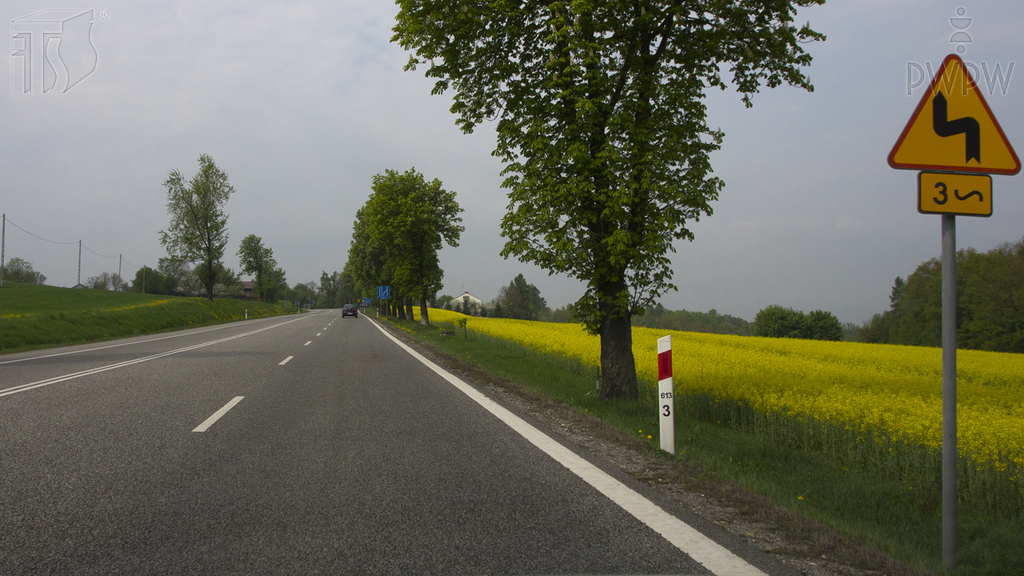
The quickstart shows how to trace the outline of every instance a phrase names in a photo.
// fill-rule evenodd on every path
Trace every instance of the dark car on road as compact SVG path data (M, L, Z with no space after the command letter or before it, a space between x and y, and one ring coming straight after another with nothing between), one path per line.
M351 304L345 304L342 309L342 317L349 316L358 317L358 309L355 305Z

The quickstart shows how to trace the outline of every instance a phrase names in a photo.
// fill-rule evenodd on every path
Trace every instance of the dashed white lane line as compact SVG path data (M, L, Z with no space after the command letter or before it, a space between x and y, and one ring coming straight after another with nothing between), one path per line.
M312 343L312 341L308 341L303 345L306 346L307 346Z
M191 432L204 432L208 429L244 398L244 396L237 396L230 401Z
M317 335L317 337L321 336L322 332L321 333L317 333L316 337Z
M279 363L279 366L283 366L289 362L290 360L294 358L294 356L289 356Z
M389 333L375 322L370 321L386 336L407 352L505 423L529 441L660 535L683 552L717 576L768 576L760 570L639 494L548 436L497 403L493 400L421 355Z

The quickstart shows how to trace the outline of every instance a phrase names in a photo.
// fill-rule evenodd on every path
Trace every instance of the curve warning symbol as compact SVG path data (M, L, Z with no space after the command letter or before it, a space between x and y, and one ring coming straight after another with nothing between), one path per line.
M893 168L905 169L1007 174L1017 174L1022 167L1019 160L962 60L957 55L950 55L943 62L928 89L889 155L888 162Z

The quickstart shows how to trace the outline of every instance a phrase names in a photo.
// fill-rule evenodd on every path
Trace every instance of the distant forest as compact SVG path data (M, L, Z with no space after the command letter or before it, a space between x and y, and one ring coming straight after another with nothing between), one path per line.
M721 315L714 309L705 313L682 310L676 311L668 310L659 303L647 308L643 316L633 316L632 321L634 326L683 331L749 336L753 334L753 324L743 319L728 315Z
M956 268L957 284L957 335L959 348L1024 353L1024 239L1014 244L1007 243L983 254L971 248L958 251ZM890 296L890 310L875 315L861 326L859 337L863 342L932 346L941 346L941 261L936 258L923 263L905 280L896 277Z

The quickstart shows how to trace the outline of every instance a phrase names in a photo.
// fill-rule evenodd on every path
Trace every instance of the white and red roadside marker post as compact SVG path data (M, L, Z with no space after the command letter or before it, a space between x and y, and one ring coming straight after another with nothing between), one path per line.
M674 431L674 402L672 370L671 341L671 336L666 336L658 339L658 364L659 380L658 387L661 448L671 454L675 454Z

